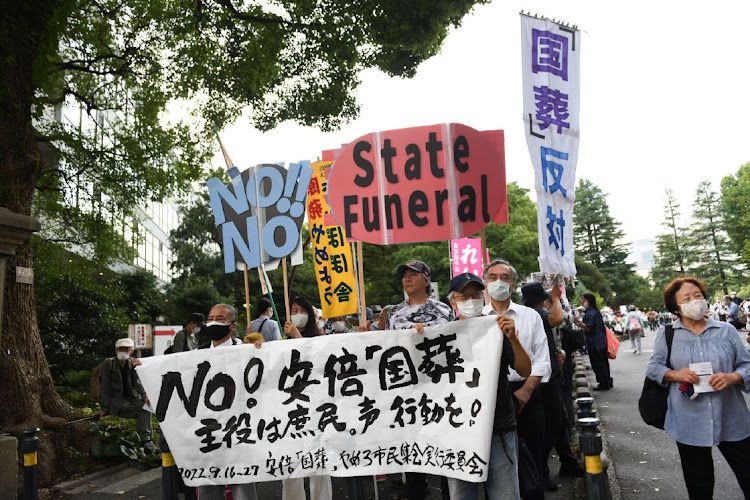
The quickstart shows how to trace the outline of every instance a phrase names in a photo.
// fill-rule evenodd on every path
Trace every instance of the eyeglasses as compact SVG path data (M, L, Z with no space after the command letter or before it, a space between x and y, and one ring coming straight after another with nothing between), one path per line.
M454 293L452 297L454 301L458 302L462 302L470 300L474 300L483 298L483 291L478 291L470 295L464 294Z
M486 283L487 282L493 282L499 279L505 282L510 283L512 282L512 276L508 274L488 274L485 278Z

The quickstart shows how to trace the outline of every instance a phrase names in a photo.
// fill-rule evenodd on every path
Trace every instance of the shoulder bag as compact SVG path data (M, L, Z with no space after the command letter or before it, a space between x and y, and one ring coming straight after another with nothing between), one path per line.
M642 418L645 423L663 430L668 406L669 385L665 387L646 376L641 395L638 402L639 411ZM671 354L674 331L672 325L665 325L665 333L668 351L667 358L667 366L670 370L673 369L671 362Z

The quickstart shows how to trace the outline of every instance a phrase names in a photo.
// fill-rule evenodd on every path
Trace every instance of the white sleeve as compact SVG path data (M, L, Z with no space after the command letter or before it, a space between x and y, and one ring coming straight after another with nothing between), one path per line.
M535 313L532 322L532 352L529 353L532 363L530 376L538 376L542 377L542 382L547 382L551 374L551 365L548 345L546 335L541 317Z

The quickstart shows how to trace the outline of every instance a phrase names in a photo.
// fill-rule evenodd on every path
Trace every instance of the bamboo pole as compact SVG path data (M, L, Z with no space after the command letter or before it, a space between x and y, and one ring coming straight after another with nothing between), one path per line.
M366 303L364 283L363 258L362 242L358 240L356 243L358 273L358 275L360 294L360 326L367 326L366 307Z

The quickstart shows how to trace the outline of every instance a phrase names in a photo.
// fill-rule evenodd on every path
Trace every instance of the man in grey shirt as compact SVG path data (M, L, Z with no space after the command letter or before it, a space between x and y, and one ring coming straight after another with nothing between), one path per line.
M173 340L172 352L174 353L192 350L197 348L198 342L196 335L199 333L204 322L204 315L200 313L191 313L188 324L187 324L184 329L177 332Z
M258 304L258 310L259 316L251 322L250 332L259 332L263 337L264 341L267 342L281 339L281 336L278 323L273 318L273 308L271 302L266 298L262 298Z

